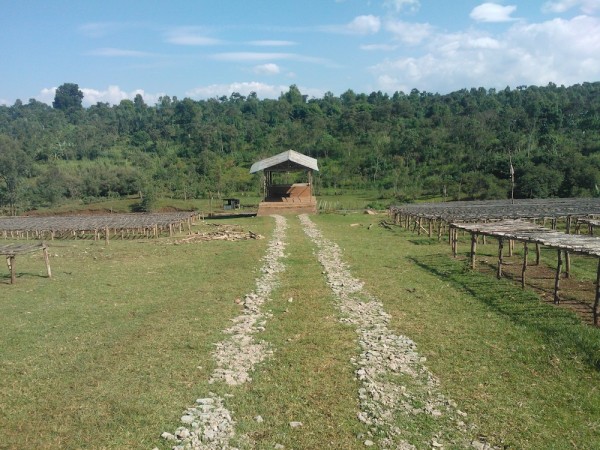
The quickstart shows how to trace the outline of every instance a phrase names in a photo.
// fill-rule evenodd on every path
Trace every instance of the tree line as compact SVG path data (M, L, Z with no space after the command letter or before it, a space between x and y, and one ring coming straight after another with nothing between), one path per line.
M11 106L0 106L0 209L10 214L71 199L93 200L139 194L151 197L195 198L259 191L259 180L247 172L253 162L291 148L319 160L318 188L338 191L376 189L395 201L410 201L424 197L439 197L446 200L507 198L511 194L510 161L515 171L514 197L543 197L599 196L600 169L600 81L569 86L522 86L500 90L480 88L464 89L444 95L422 91L362 94L349 90L338 96L328 92L321 98L306 98L294 84L277 99L259 99L255 93L245 96L238 93L205 100L164 96L154 105L147 105L141 95L114 105L98 103L85 109L82 105L83 95L76 83L65 83L58 88L52 106L32 99L27 103L18 100Z

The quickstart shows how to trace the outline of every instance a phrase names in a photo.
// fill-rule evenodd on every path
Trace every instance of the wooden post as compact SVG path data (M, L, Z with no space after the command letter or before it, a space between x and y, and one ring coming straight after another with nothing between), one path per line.
M566 275L565 273L566 278L570 278L571 261L570 257L570 253L566 249L565 251L565 267ZM571 230L571 226L572 218L569 214L566 219L566 234L570 234Z
M599 325L598 324L598 318L599 316L598 309L600 302L600 257L598 261L598 266L596 284L596 289L595 300L593 308L593 321L595 326Z
M421 226L422 219L420 216L417 221L417 229L418 229L417 233L420 237L421 233L421 229L422 225Z
M527 268L528 258L528 243L524 242L523 258L522 275L522 288L525 288L525 273Z
M9 255L7 258L7 262L10 269L11 275L11 284L15 284L16 280L15 260L15 255Z
M504 244L502 238L499 238L498 241L499 248L498 251L498 261L497 274L497 278L500 279L502 275L503 254L503 248Z
M438 242L442 241L441 240L442 232L442 219L439 219L438 224Z
M565 278L570 278L571 261L570 254L568 250L564 250L565 262Z
M475 264L476 256L475 258L476 253L477 243L477 239L478 237L476 233L472 233L471 238L471 269L475 269Z
M433 229L433 221L430 217L430 219L428 219L428 237L430 238L432 237Z
M557 252L558 257L557 268L555 277L554 296L554 302L555 304L559 304L560 300L558 295L560 284L560 276L562 268L562 251L560 248Z
M457 228L455 228L453 227L451 231L452 237L452 249L453 257L456 258L457 254L457 244L458 232Z
M540 264L541 252L540 244L538 243L536 243L536 265L538 265Z
M50 264L49 260L49 256L48 251L46 245L43 245L42 248L43 253L47 271L48 278L51 278L52 276Z
M107 225L105 228L105 244L108 245L109 245L110 235L109 228Z
M510 239L508 242L508 256L511 257L513 256L514 244L514 240Z

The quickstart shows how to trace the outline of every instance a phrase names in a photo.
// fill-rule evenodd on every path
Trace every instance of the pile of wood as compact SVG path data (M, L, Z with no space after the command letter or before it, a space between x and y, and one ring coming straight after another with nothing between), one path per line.
M249 231L245 231L240 227L236 225L212 225L218 228L216 230L205 232L197 232L184 238L175 240L174 245L206 241L218 240L235 241L253 239L264 239L262 235Z

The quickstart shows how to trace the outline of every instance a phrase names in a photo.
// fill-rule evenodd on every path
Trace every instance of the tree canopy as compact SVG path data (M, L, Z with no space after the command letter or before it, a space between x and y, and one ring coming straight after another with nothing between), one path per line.
M316 181L320 189L375 189L402 202L426 196L450 199L506 198L510 193L510 158L515 170L515 195L519 197L576 196L597 196L600 179L600 83L585 83L568 87L552 85L499 90L481 88L465 89L444 95L420 91L364 94L349 90L338 96L328 92L321 98L308 98L294 85L276 99L259 99L254 92L246 97L238 93L205 100L164 96L153 106L147 105L141 95L113 106L102 102L83 109L83 95L76 84L66 83L57 89L53 108L35 100L0 107L0 157L7 161L0 169L0 208L21 210L68 199L90 199L129 195L152 188L152 195L185 198L259 190L259 179L248 174L248 168L255 161L290 148L318 159L322 169Z
M82 101L84 97L83 92L79 88L78 84L70 83L64 83L56 89L55 96L53 103L53 108L66 112L71 112L82 108Z

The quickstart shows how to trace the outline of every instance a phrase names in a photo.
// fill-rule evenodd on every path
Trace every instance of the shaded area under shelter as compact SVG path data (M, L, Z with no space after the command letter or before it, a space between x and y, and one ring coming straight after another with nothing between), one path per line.
M264 198L259 205L257 215L261 216L273 214L292 214L317 213L317 203L313 193L313 171L319 171L317 160L292 150L289 150L254 163L250 169L250 173L263 172L263 192Z

